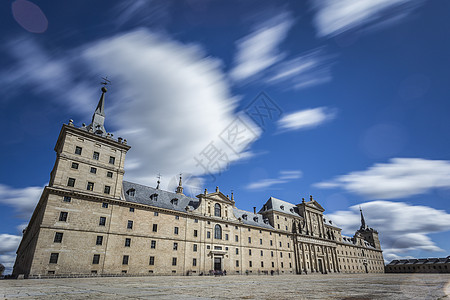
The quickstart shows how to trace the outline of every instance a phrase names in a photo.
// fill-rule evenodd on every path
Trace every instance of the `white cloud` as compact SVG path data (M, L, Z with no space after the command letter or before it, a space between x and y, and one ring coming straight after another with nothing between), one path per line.
M415 8L424 2L420 0L369 0L365 1L343 0L312 0L313 8L316 12L314 19L314 24L320 37L329 36L335 36L347 31L365 26L371 26L371 28L382 28L387 24L391 24L399 21L409 15Z
M287 34L293 23L292 18L286 13L282 13L259 25L255 31L241 39L237 43L237 52L234 63L235 64L234 68L230 71L230 75L233 80L238 81L244 80L256 75L283 59L285 55L278 49L282 41L286 38Z
M119 2L113 7L112 11L114 15L113 19L116 26L120 27L127 24L140 25L150 26L149 25L157 26L166 25L170 20L169 1L141 0L135 0L133 1L127 1Z
M324 49L320 48L308 52L274 66L270 76L266 80L267 83L272 84L277 84L281 82L285 82L288 83L289 88L296 89L300 89L328 82L332 80L331 69L331 64L329 61L331 57L324 55Z
M258 189L265 189L269 188L274 185L286 183L295 179L298 179L302 177L302 172L298 170L284 170L279 172L279 174L278 178L269 178L258 180L260 181L253 182L247 185L246 188L251 190Z
M97 70L113 78L114 91L106 96L114 102L114 107L106 117L107 121L106 125L113 123L117 129L116 133L126 138L132 147L128 155L126 169L129 163L131 167L125 178L149 184L155 184L154 176L160 171L163 175L163 183L166 176L185 172L197 175L208 173L194 160L207 148L215 148L218 159L222 158L231 162L242 158L240 154L247 150L240 147L236 154L220 140L219 135L236 121L238 115L234 112L236 100L230 93L228 84L221 70L221 62L205 55L199 46L182 44L144 30L138 30L133 32L112 37L87 46L81 55ZM248 144L259 136L260 132L251 123L247 123L255 132L247 131L247 138L254 138ZM214 174L217 169L208 169Z
M113 82L106 96L106 128L117 136L123 136L132 147L127 156L125 179L152 185L156 184L155 174L162 173L162 187L166 186L173 175L181 172L198 175L221 172L231 163L248 157L250 144L262 134L254 123L235 112L237 99L231 94L228 81L222 70L222 61L207 56L199 45L182 43L144 29L140 29L90 43L68 52L51 53L33 40L20 38L6 45L4 49L15 63L0 73L0 82L4 83L6 94L26 88L35 93L45 93L58 105L66 105L75 116L84 115L81 120L75 120L75 124L88 123L100 96L99 87L94 88L92 83L98 83L101 76L108 75ZM239 117L246 123L245 144L240 139L240 147L231 149L219 136ZM205 169L194 160L211 144L219 151L217 157L222 159L220 167L213 162ZM60 101L63 94L65 101Z
M361 204L366 222L369 226L376 229L379 233L386 262L389 261L399 255L407 256L407 252L416 250L435 251L444 251L432 241L428 234L449 231L450 229L450 215L444 211L435 209L427 206L411 205L403 202L381 201L373 201ZM328 215L337 225L343 229L343 233L353 235L355 230L360 224L360 220L359 205L351 206L349 211L338 211Z
M317 108L309 109L297 111L292 113L286 114L278 121L279 128L282 130L294 130L310 128L316 127L324 123L333 119L336 115L335 111L330 109L326 107L319 107Z
M378 163L364 171L355 171L348 174L339 176L332 180L318 183L314 186L321 188L342 188L350 192L373 199L387 199L402 198L414 195L425 193L434 188L450 188L450 161L440 160L430 160L418 158L393 158L387 163Z
M40 196L43 190L43 187L29 187L16 189L2 184L0 184L0 204L5 204L14 207L17 212L21 218L30 218L33 211L40 198Z
M21 240L21 236L12 235L8 234L0 234L0 264L4 264L5 268L4 274L11 274L15 259L16 255L15 253L19 245Z

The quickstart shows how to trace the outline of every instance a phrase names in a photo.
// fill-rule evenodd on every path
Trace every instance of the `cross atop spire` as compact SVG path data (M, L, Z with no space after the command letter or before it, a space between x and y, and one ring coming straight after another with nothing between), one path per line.
M362 206L358 206L360 207L361 221L361 225L360 230L366 229L367 228L366 225L365 221L361 207Z
M105 115L104 108L105 98L105 94L107 90L105 86L101 87L102 94L99 101L95 111L93 115L91 124L87 126L87 130L94 133L94 134L102 136L106 136L106 130L104 127Z
M161 174L159 172L157 178L158 178L157 182L157 186L156 189L159 189L160 185Z
M182 179L182 173L180 173L179 182L179 184L177 188L176 189L176 193L179 194L183 194Z

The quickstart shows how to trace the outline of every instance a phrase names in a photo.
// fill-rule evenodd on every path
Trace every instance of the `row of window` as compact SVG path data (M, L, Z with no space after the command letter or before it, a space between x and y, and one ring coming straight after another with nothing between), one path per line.
M99 152L94 151L93 154L92 158L95 160L99 160L100 154ZM76 146L75 150L75 154L80 155L82 154L82 147ZM111 164L115 164L115 157L111 156L109 158L109 163Z
M72 187L76 186L75 185L76 179L74 178L69 178L68 181L67 186ZM87 182L86 190L91 191L95 190L94 189L94 182ZM104 188L104 193L106 194L110 194L111 190L111 186L105 185Z
M79 163L73 162L72 161L71 168L76 169L80 168L79 167ZM95 174L97 174L97 168L95 167L90 167L90 173ZM109 171L107 171L106 175L108 178L112 178L113 176L113 172Z

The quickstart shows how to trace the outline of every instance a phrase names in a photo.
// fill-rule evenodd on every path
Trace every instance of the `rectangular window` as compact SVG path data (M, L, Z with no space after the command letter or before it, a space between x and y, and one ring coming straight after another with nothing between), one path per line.
M75 179L73 178L69 178L68 181L67 186L72 187L74 187L75 183Z
M229 234L225 234L225 240L229 240Z
M78 169L79 168L79 164L78 163L72 162L71 168L72 167L74 169Z
M281 268L284 268L284 265L282 261L281 264Z
M97 168L93 167L90 168L90 173L96 174L97 170Z
M261 256L263 256L263 250L260 251Z
M262 239L260 239L260 245L262 245L263 241L262 243Z
M178 244L179 243L175 242L173 244L173 250L176 251L178 250Z
M93 155L93 159L95 160L99 160L99 152L94 152Z
M252 252L250 248L249 250L249 256L253 255L252 254Z
M239 248L236 248L236 255L240 254L239 253Z
M197 237L198 235L198 231L196 230L194 230L194 237Z
M157 224L153 224L153 229L152 227L153 232L157 232Z
M75 150L75 154L80 155L81 155L82 151L82 147L76 146Z
M59 221L65 222L67 221L68 213L69 212L60 212Z
M280 254L281 259L283 256L281 251Z
M94 253L93 258L92 264L99 264L100 256L99 254L95 254Z
M134 212L135 210L135 208L131 207L129 208L129 212Z
M272 262L272 268L274 268L274 262Z
M251 243L251 237L248 237L248 243Z
M131 245L131 238L126 238L125 241L125 245L123 246L127 247L130 247Z
M55 235L54 239L54 243L62 243L63 233L59 232L56 232Z
M124 255L123 258L122 264L124 265L128 265L129 260L129 256L128 255Z
M197 259L195 258L193 258L193 266L196 266L197 264Z
M249 267L252 268L252 261L249 261Z
M110 194L110 191L111 187L109 186L105 186L104 189L104 193L106 194Z
M174 257L172 259L172 266L176 266L177 264L177 259L178 258Z
M238 235L235 235L235 242L238 242Z
M111 156L110 155L109 162L111 164L115 164L115 157Z
M264 267L264 263L265 262L261 261L261 267Z
M156 247L156 242L157 241L153 240L151 242L151 249L155 249Z
M113 173L109 171L107 173L107 177L110 178L114 177L113 176Z
M154 212L154 216L158 216L160 214L158 212Z
M270 240L270 246L273 246L273 242L274 241Z
M108 208L108 203L104 203L106 202L102 203L102 208Z
M236 267L239 267L239 260L236 260Z
M149 265L154 265L155 263L155 257L154 256L150 256Z
M193 244L193 252L197 252L197 244Z
M208 239L211 238L211 232L208 231L207 233L207 237Z
M279 244L281 248L282 246L282 242L280 240Z
M194 219L194 223L198 223L198 219Z
M132 229L133 227L133 221L129 220L128 219L127 225L127 229Z
M177 235L178 235L179 231L179 228L178 227L174 227L174 234Z
M89 191L93 191L94 187L94 183L92 182L88 182L87 185L87 190Z
M71 197L69 196L64 196L63 201L66 202L71 202Z
M103 236L97 236L96 241L96 245L102 245L103 240Z
M291 254L289 253L288 252L288 257L291 258Z
M105 226L106 222L106 217L100 217L99 225L101 226Z
M177 214L175 217L176 220L179 220L179 216Z
M290 243L287 243L287 247L290 248Z
M49 263L52 264L57 264L59 255L59 253L51 253Z
M271 257L275 256L274 255L274 252L272 250L271 252Z

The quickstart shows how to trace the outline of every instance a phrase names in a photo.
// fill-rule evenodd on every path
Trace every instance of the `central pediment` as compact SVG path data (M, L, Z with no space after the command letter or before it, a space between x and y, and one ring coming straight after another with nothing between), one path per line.
M234 205L235 202L221 192L219 192L221 191L207 194L201 194L196 197L198 197L205 198L211 200L217 201L229 204Z

